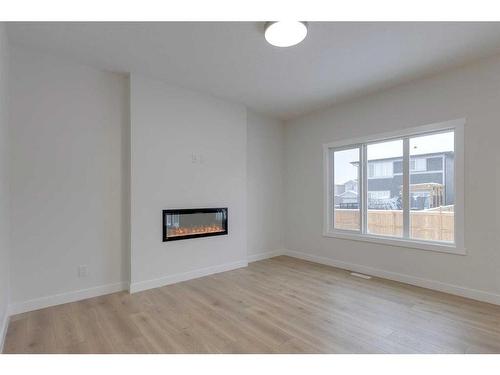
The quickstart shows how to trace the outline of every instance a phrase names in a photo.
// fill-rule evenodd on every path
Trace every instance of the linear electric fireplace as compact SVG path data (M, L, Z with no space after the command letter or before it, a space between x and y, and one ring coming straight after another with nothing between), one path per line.
M212 236L226 235L228 232L227 218L228 214L228 208L198 208L196 209L175 209L163 210L163 241L169 241Z

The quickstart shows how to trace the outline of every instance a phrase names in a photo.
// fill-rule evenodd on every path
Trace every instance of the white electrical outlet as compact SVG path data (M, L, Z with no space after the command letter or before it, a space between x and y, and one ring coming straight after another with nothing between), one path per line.
M83 278L88 276L88 266L86 265L80 265L78 268L78 277Z
M191 163L196 164L203 164L204 162L204 156L202 154L192 153L191 154Z

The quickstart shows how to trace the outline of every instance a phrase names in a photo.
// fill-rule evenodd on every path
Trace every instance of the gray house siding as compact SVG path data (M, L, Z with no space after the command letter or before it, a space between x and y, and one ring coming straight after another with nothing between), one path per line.
M440 171L443 169L442 166L442 156L439 156L435 157L428 157L426 161L426 171ZM403 171L402 166L402 160L400 159L395 159L393 163L393 173L396 174L402 174ZM381 160L376 160L378 161L368 162L370 163L374 163L379 161ZM414 157L417 158L419 157Z
M442 184L443 182L443 173L441 172L430 172L428 173L427 173L410 174L410 184L432 183L437 183Z
M402 174L403 172L402 164L402 160L395 160L393 164L393 173L396 174Z
M454 186L454 155L447 155L445 159L445 178L446 182L445 191L445 205L451 205L455 203Z
M391 178L374 178L368 179L368 191L391 191L391 197L398 196L400 192L402 184L402 175L396 175Z
M443 158L441 156L437 157L427 158L427 171L442 171L443 169Z

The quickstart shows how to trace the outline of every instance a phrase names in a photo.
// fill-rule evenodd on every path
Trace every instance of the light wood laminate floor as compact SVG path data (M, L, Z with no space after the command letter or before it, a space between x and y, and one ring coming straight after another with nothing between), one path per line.
M365 280L351 276L347 271L283 256L249 264L248 267L129 295L126 291L22 314L12 317L4 349L4 353L493 353L500 353L500 307L408 285L376 278Z

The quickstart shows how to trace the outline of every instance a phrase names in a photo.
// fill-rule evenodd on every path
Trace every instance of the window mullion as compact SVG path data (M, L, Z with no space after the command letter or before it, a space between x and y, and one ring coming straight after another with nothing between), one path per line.
M334 229L335 217L336 213L335 212L335 202L334 204L335 198L335 189L334 180L335 174L334 163L335 159L334 154L330 149L328 155L331 174L329 177L330 192L329 193L329 211L328 220L332 220L331 223L328 223L328 229Z
M368 217L367 210L367 174L368 170L367 165L367 148L366 144L362 144L361 147L361 164L360 162L361 167L360 174L361 174L360 178L361 182L360 186L361 208L361 232L366 235L367 231L367 221Z
M409 138L405 137L403 140L403 186L402 190L403 220L403 238L409 238L410 236L410 178L410 168L409 145Z

